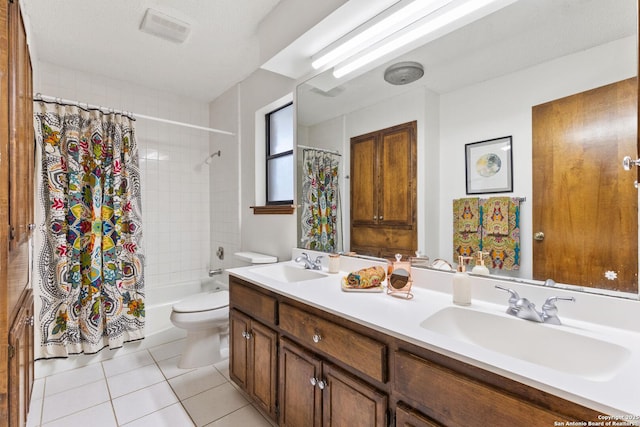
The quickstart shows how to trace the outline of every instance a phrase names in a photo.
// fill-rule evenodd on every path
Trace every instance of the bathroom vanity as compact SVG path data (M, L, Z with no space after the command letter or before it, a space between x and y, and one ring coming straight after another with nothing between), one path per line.
M498 322L523 322L528 321L508 317L501 306L476 300L470 308L451 307L451 295L416 285L412 301L391 297L381 293L347 293L340 289L341 274L309 277L299 274L291 282L284 276L260 274L258 269L249 267L230 270L230 376L266 414L281 426L312 425L386 426L483 425L505 426L522 425L564 425L568 422L603 422L608 415L621 415L623 421L638 422L637 413L612 405L597 396L595 390L602 386L606 395L613 380L622 393L625 388L616 373L607 373L576 361L576 373L549 369L544 360L534 364L514 358L469 342L465 342L443 330L439 332L435 324L459 323L457 310L468 313L498 310ZM496 329L485 335L499 337L498 341L517 346L518 341ZM638 363L623 352L618 364ZM284 263L286 268L303 268L292 263ZM448 281L450 275L436 271ZM541 348L541 353L559 350ZM617 396L608 396L614 402L619 402ZM548 324L531 326L549 328Z

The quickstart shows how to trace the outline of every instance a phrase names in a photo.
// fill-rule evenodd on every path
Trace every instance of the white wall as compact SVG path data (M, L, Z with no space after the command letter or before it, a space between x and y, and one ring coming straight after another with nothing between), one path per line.
M636 49L634 37L630 37L498 78L440 96L440 161L442 165L440 176L440 228L443 233L438 254L451 261L452 255L452 199L465 197L465 144L499 137L512 135L514 182L513 196L526 197L521 210L521 263L520 277L532 277L532 167L531 163L532 143L531 107L536 105L635 76L638 70L633 55L620 55L619 52L631 52ZM621 159L611 159L615 163Z
M224 261L215 260L213 265L225 268L241 265L232 256L237 250L258 252L276 256L281 260L290 259L291 249L296 246L296 215L254 215L250 206L256 205L255 115L256 111L294 91L295 81L277 74L262 70L257 70L248 78L225 93L210 104L210 122L213 127L236 131L235 137L212 137L213 150L222 149L222 157L212 160L215 166L211 176L212 190L211 194L213 231L211 238L213 252L220 244L228 245Z
M145 280L147 295L155 288L172 283L178 283L206 278L210 260L209 223L209 167L203 163L209 153L209 135L202 131L139 119L136 122L136 137L139 147L142 196L143 245L146 257ZM208 126L208 104L201 102L98 75L59 66L40 61L34 81L35 90L43 94L126 111Z

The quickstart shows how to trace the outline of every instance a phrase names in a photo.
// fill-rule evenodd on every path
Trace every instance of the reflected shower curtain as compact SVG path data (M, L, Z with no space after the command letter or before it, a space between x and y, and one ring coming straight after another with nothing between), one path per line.
M339 251L338 218L338 202L339 198L338 183L339 155L312 149L304 149L302 165L303 172L302 193L303 201L301 219L302 241L304 248L327 252L335 252Z
M36 216L39 227L35 239L36 314L39 320L36 330L36 347L40 346L36 358L64 357L70 354L94 353L106 347L119 348L125 342L143 338L145 317L141 214L140 178L133 119L121 114L109 113L93 109L87 110L75 106L36 101L34 105L34 124L37 142L37 186Z

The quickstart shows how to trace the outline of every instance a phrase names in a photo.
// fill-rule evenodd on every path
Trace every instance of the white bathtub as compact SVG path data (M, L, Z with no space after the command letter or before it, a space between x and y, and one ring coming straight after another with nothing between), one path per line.
M191 295L224 287L227 287L216 278L216 282L209 279L205 281L194 281L146 289L145 312L146 321L145 326L145 336L148 337L163 331L174 327L170 320L170 316L173 304Z

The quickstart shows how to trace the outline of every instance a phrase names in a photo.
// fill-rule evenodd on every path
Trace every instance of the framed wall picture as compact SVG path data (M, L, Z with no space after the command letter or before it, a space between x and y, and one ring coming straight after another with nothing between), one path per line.
M475 194L513 192L512 147L512 136L505 137L465 144L466 172L466 194Z

